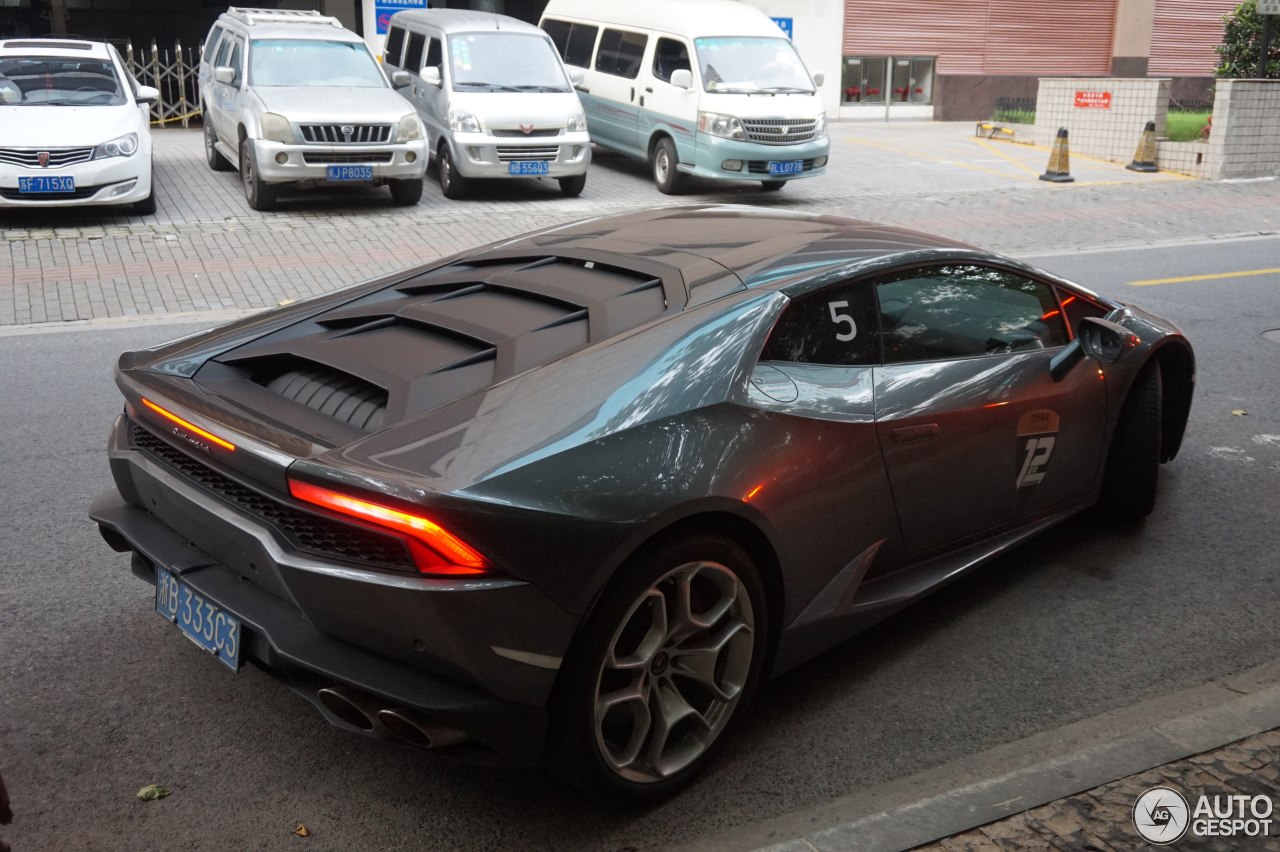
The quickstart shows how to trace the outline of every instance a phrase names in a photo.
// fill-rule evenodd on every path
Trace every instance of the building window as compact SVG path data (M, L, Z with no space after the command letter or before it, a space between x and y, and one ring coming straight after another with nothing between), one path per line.
M930 104L932 100L934 57L895 57L849 56L844 58L841 100L846 105L895 103Z

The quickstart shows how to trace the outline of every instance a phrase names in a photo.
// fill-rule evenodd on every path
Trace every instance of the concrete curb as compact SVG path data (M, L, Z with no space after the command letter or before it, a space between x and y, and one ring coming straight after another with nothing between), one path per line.
M1269 664L1242 673L1068 725L810 808L694 843L688 850L779 852L875 852L911 849L1095 787L1280 727L1280 664Z

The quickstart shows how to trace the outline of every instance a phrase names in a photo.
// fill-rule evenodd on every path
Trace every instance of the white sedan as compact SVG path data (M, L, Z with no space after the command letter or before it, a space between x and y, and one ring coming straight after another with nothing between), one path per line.
M104 43L42 39L12 39L0 41L0 208L87 205L131 205L136 213L154 213L156 206L152 177L152 144L149 127L151 105L160 95L154 88L139 85L128 72L115 48Z

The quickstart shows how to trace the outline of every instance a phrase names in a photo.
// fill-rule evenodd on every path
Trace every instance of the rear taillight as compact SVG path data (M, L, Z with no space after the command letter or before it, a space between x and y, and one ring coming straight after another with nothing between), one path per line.
M297 499L392 530L406 537L406 542L420 572L424 574L447 575L471 575L487 573L490 568L484 557L460 539L431 519L330 489L291 479L289 485L291 494Z

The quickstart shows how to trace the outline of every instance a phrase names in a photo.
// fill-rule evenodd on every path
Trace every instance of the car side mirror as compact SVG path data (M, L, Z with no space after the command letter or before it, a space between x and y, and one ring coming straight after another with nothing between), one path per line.
M1111 321L1094 317L1087 317L1082 320L1078 332L1078 338L1086 355L1106 364L1112 364L1119 360L1126 350L1126 343L1133 335L1129 330Z
M427 66L422 69L420 76L424 83L438 87L442 87L442 76L439 68L435 66Z
M216 82L226 85L234 85L236 74L232 67L221 66L214 69L214 78Z
M394 88L402 88L411 84L411 76L407 71L399 70L391 73L391 83Z
M687 90L692 89L693 83L692 72L688 69L679 69L672 72L670 78L670 82L673 86Z
M159 101L160 93L158 89L150 86L139 86L136 93L135 99L138 103L150 105Z
M568 68L567 70L569 79L572 86L576 87L582 85L584 78L583 70L576 68Z
M824 73L819 72L812 75L813 81L816 86L821 88L823 84L825 79Z

